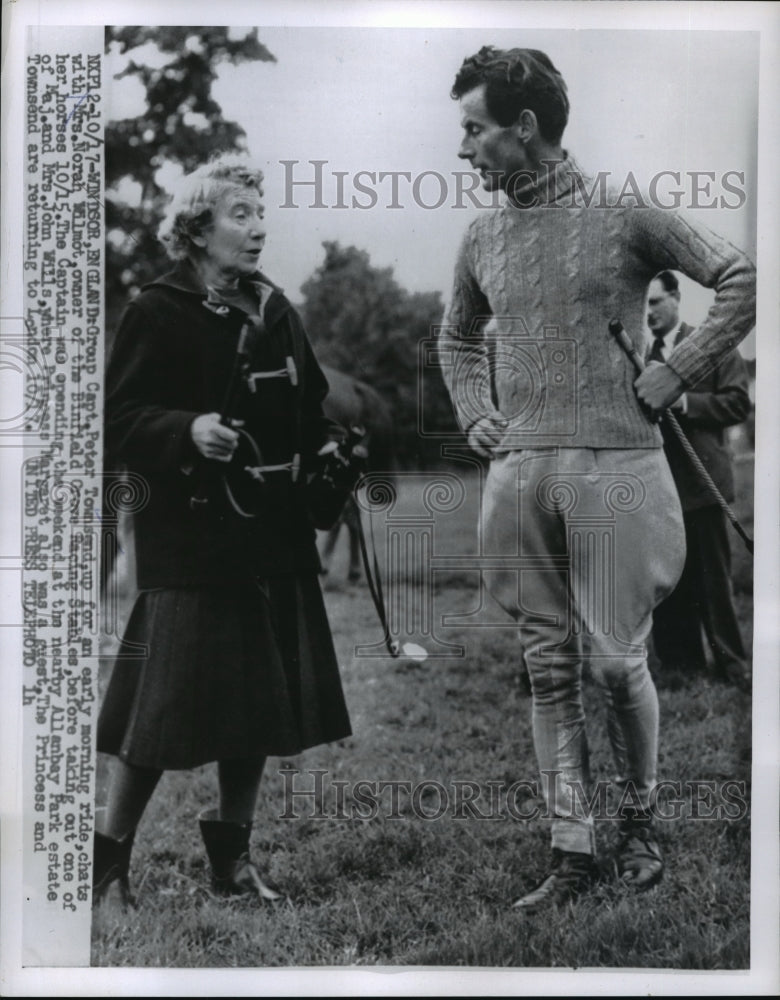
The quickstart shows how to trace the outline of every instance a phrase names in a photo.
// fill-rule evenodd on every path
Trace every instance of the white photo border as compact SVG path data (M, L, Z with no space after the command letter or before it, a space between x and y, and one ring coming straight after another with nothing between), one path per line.
M759 3L623 3L449 2L252 3L247 0L224 0L217 13L223 23L298 26L357 25L379 29L402 27L512 28L521 17L524 27L568 30L582 28L756 31L760 33L758 296L756 467L756 531L754 661L761 665L754 678L751 935L752 969L746 973L714 973L601 970L380 969L190 970L33 969L21 967L21 880L20 693L21 636L1 629L3 671L0 675L0 728L4 766L0 775L2 868L0 908L1 992L5 996L302 995L640 995L770 995L778 991L778 718L780 557L778 431L780 427L780 397L775 384L780 365L780 316L777 303L779 202L775 168L780 159L780 129L775 97L780 91L778 6ZM17 0L3 4L2 291L0 318L24 315L21 266L23 93L22 86L26 27L38 24L197 24L214 18L214 4L196 0L162 6L147 1L123 2ZM4 588L2 601L19 603L19 594Z

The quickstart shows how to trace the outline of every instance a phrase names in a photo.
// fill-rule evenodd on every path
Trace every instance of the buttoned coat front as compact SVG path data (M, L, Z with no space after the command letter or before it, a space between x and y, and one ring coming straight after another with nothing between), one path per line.
M106 441L109 468L121 463L144 479L144 498L135 514L138 583L141 588L196 586L235 582L243 578L314 571L319 567L313 526L306 507L305 480L314 455L326 440L339 438L340 429L323 415L322 402L329 389L297 314L281 291L273 285L263 312L263 326L253 350L250 368L257 374L280 373L277 377L262 377L241 388L232 417L245 420L244 428L259 445L264 464L289 465L300 452L302 467L296 483L289 471L268 475L262 491L259 517L241 518L226 501L221 485L222 464L199 457L189 430L198 414L221 412L236 357L237 343L246 317L242 310L211 299L191 264L185 262L147 286L129 306L118 331L107 374ZM205 491L209 503L192 505L192 496Z
M193 442L189 428L200 413L223 413L247 313L208 294L190 263L184 263L146 287L128 307L117 335L107 377L106 434L109 461L124 463L142 485L134 518L139 590L102 706L98 728L98 748L136 766L156 769L189 768L211 761L295 754L308 747L345 737L351 732L331 635L317 577L319 559L307 503L306 472L321 445L342 432L322 414L322 401L329 388L294 309L280 291L257 274L251 284L260 295L262 317L229 416L240 421L259 447L258 467L267 468L250 517L242 516L229 501L223 483L224 463L202 459Z

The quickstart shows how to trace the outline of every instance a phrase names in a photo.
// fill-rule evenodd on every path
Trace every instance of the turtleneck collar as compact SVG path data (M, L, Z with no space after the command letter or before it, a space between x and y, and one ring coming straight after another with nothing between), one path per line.
M516 210L520 210L558 203L564 200L571 201L572 192L577 186L577 178L583 176L581 171L575 160L567 151L563 149L563 159L542 160L539 171L529 171L520 184L516 186L512 198L507 197L507 207Z

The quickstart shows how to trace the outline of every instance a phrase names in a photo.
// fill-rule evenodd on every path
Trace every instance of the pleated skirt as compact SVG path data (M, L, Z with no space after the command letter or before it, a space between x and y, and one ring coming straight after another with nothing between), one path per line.
M118 756L131 765L158 769L188 769L211 761L294 755L310 747L350 736L351 730L332 639L317 575L264 579L240 588L161 589L141 592L135 602L99 715L97 750Z

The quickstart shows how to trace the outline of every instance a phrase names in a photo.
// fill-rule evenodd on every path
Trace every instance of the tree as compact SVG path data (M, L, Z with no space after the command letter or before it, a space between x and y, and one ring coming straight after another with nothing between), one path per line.
M394 414L398 459L402 464L422 468L437 460L440 442L421 435L419 431L419 400L424 401L426 430L451 431L456 429L450 403L439 370L420 362L419 342L431 337L432 327L441 320L442 304L439 292L409 293L394 278L392 268L376 268L371 265L368 253L353 246L343 248L336 242L324 242L325 261L302 287L304 322L321 361L366 381L379 391L391 406Z
M238 123L225 121L220 106L210 94L219 64L226 61L235 64L253 60L275 61L275 57L258 41L256 28L239 37L228 27L109 27L106 31L106 51L137 52L117 78L136 77L146 90L146 109L136 118L109 121L106 130L106 213L107 243L106 288L108 305L107 327L111 331L128 298L144 283L165 269L167 258L155 236L164 211L165 193L156 178L157 171L167 163L178 164L186 173L218 152L245 150L245 133ZM122 200L119 190L120 181L135 181L140 192L137 206ZM146 46L156 46L154 65L149 65Z

